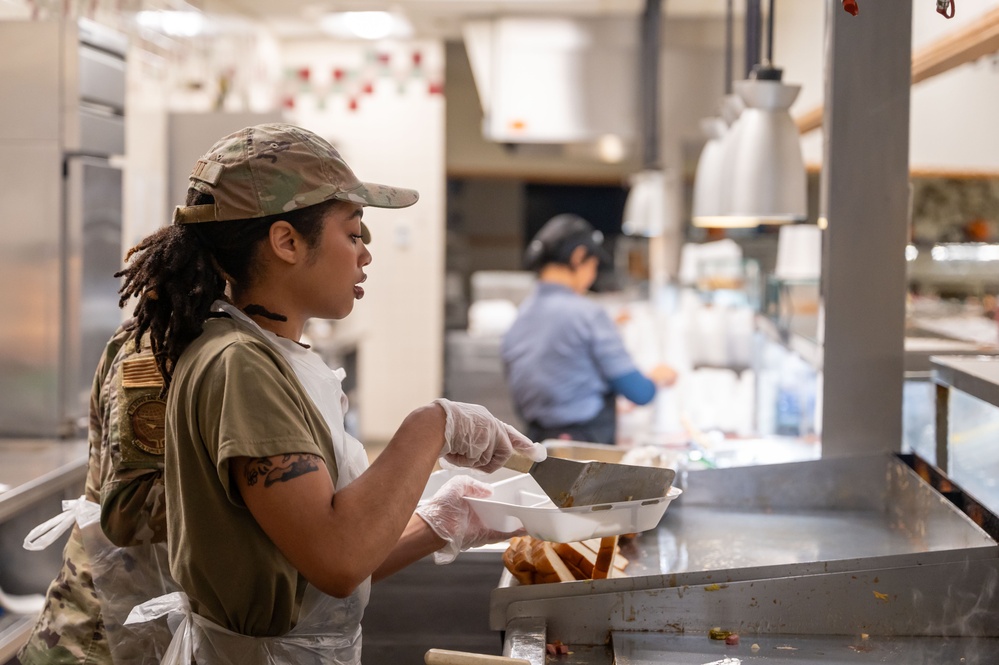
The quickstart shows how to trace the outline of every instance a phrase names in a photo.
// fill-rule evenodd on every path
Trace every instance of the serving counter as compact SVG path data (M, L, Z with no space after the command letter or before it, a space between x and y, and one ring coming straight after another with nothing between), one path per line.
M41 552L28 552L22 548L23 539L33 527L62 511L61 501L81 496L85 482L87 461L87 445L85 441L74 441L43 439L0 439L0 553L0 590L9 595L43 594L61 566L63 547L68 534ZM0 616L0 664L8 661L26 640L35 620L35 616L3 612Z
M621 550L630 562L625 578L519 586L507 572L491 595L490 627L505 631L504 654L545 663L545 642L562 641L573 653L565 663L670 663L763 662L846 663L999 662L999 550L992 520L974 520L923 476L928 468L916 458L884 454L774 465L690 471L684 495L672 505L656 529L642 534ZM738 646L709 638L712 627L740 634ZM924 654L954 655L954 660L934 660Z

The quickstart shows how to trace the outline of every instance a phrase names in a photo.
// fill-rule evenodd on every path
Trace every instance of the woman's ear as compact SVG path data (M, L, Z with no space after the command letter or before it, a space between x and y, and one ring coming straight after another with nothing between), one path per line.
M579 245L570 253L569 264L572 269L578 269L588 257L588 249L583 245Z
M293 264L299 260L299 254L304 244L302 238L290 223L282 219L273 223L269 229L268 244L275 257L282 261Z

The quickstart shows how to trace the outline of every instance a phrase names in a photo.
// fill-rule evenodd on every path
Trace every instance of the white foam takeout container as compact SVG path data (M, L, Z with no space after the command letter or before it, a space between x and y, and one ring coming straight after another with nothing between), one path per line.
M577 506L569 508L557 508L530 475L523 474L493 483L494 495L486 499L467 498L473 509L487 527L501 531L511 532L523 526L530 536L553 542L575 542L593 538L641 532L655 528L672 500L681 494L681 489L671 488L664 498L619 502L589 506Z
M511 533L523 527L530 536L557 543L569 543L595 538L647 531L656 527L672 501L682 493L678 487L671 487L664 498L608 503L591 506L575 506L571 508L558 508L530 475L504 468L487 475L466 469L448 468L432 473L419 503L427 501L450 479L458 475L467 475L493 486L493 495L484 499L468 498L469 503L482 522L491 529Z
M656 528L671 501L681 494L681 489L672 486L666 496L655 499L630 501L558 509L531 476L503 469L493 474L472 476L493 486L494 494L488 498L467 498L476 514L487 527L504 532L513 532L523 527L530 536L553 542L575 542L593 538L641 532ZM425 501L450 478L463 472L458 469L433 473L424 495Z

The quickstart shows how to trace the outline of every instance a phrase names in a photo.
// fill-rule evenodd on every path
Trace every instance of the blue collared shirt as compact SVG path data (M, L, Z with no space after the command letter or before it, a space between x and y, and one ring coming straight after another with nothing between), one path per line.
M533 294L522 303L516 320L503 338L502 355L514 405L525 420L549 427L585 422L596 416L603 406L606 395L612 391L612 382L637 370L614 324L604 309L596 303L562 285L541 282Z

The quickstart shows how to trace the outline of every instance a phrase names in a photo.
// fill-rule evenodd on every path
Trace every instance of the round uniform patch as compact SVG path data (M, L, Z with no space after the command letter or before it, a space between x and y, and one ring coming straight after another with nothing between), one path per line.
M163 455L165 446L165 421L166 403L155 395L146 395L129 404L128 414L132 429L135 446L148 453L156 455Z

